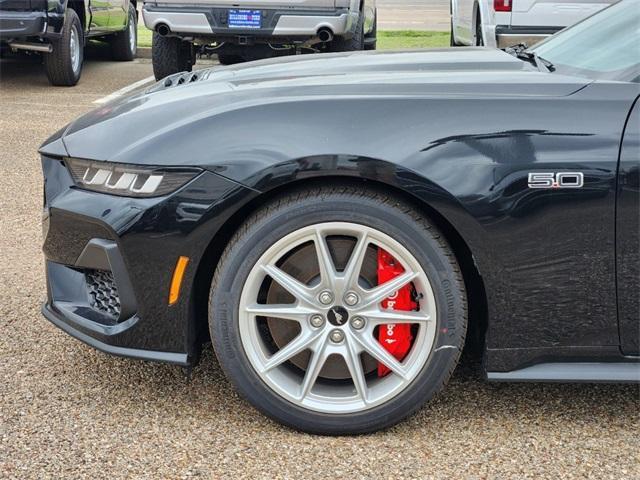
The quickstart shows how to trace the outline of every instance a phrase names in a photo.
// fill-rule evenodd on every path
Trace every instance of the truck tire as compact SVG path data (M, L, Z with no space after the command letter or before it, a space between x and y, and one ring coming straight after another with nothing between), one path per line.
M48 79L52 85L61 86L72 86L76 85L80 78L82 69L84 46L84 35L82 26L78 16L73 9L68 9L65 15L65 19L60 38L52 42L53 52L44 54L44 64Z
M156 80L159 80L173 74L185 71L191 71L194 63L193 46L192 42L183 41L176 37L163 37L154 31L152 39L152 58L153 70Z
M109 41L111 48L113 59L120 61L130 61L135 58L137 51L137 16L135 8L131 3L129 6L128 19L126 28L122 31L110 37Z
M377 8L374 17L374 21L373 26L371 32L364 36L364 50L376 50L377 44Z
M475 39L475 46L484 46L483 31L482 25L482 21L479 9L478 8L476 15Z
M245 58L239 55L229 54L218 54L218 60L221 65L231 65L239 63L245 62Z
M351 38L337 37L336 36L330 45L330 51L335 52L360 51L364 49L364 15L362 12L359 16L355 31Z

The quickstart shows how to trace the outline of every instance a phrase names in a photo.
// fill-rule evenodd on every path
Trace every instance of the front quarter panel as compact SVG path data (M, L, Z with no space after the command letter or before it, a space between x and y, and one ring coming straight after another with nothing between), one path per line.
M375 102L356 99L278 103L230 113L208 125L214 136L216 159L208 169L263 192L286 183L329 175L351 175L395 186L425 202L445 217L468 243L485 284L489 306L488 350L499 353L488 358L492 370L511 369L531 359L531 351L538 351L541 357L591 351L600 347L617 349L619 342L616 318L614 252L614 198L618 149L624 119L638 86L622 84L594 84L571 96L555 98L415 98L409 99L377 98ZM529 189L526 177L529 172L579 171L585 175L584 188L568 190ZM207 155L197 142L190 145L191 155Z
M342 75L339 90L327 81L297 85L284 78L252 87L252 79L177 87L166 104L152 94L105 107L73 123L63 139L71 155L92 151L87 157L129 163L199 166L260 193L312 178L351 176L400 189L439 212L468 244L484 283L488 299L487 370L506 371L537 359L591 354L599 349L620 351L616 317L614 244L616 167L623 125L632 102L638 94L638 85L608 82L585 85L585 81L562 76L514 72L508 80L500 73L469 77L468 71L442 75L443 83L415 81L389 87L389 74L384 72L378 82L357 83ZM578 171L585 175L583 189L531 189L528 185L528 173ZM213 237L221 219L211 219L213 227L202 230ZM245 205L240 200L228 208L236 212ZM113 138L122 139L123 147L113 150Z

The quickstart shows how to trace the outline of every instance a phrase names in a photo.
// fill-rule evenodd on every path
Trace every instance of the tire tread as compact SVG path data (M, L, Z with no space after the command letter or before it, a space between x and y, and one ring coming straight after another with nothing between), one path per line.
M346 201L352 201L354 196L396 209L419 225L436 241L446 256L448 262L454 273L459 300L463 310L464 320L460 340L455 353L455 359L451 362L446 374L442 376L439 384L435 386L432 398L440 393L449 381L459 362L467 331L468 305L463 274L453 251L439 229L431 223L423 212L410 203L376 189L369 188L365 189L352 185L315 186L295 189L275 198L248 217L231 238L221 256L213 276L209 298L209 305L212 305L216 287L220 282L220 275L233 250L238 244L246 241L250 230L257 224L265 222L277 211L305 200L339 196L343 196ZM377 422L369 427L362 427L353 432L336 432L319 428L304 428L306 432L325 435L339 435L353 433L366 433L392 426L419 410L424 404L418 403L409 409L399 418L389 418L382 422ZM224 372L226 359L214 352ZM212 344L216 345L214 329L210 328ZM240 390L239 395L251 404L251 400ZM266 414L277 420L268 411L261 409Z

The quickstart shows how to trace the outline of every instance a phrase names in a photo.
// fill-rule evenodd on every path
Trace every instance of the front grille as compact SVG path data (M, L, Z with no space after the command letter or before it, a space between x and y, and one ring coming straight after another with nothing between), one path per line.
M121 308L119 296L116 284L112 272L103 270L90 270L85 272L86 280L91 306L95 309L115 318L119 317Z

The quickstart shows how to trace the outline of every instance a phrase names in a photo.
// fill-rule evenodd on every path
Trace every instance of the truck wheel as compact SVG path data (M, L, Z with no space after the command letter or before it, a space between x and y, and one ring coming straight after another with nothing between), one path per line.
M352 37L348 39L341 37L335 37L330 46L330 50L334 52L359 51L364 49L364 15L362 12L359 16L355 31Z
M464 341L467 323L467 304L464 282L454 254L438 229L428 221L419 209L382 191L348 186L326 186L300 189L274 199L248 218L229 242L214 272L209 307L209 325L214 350L223 371L245 398L265 414L296 429L319 434L351 434L364 433L393 425L417 410L446 384L457 364Z
M374 21L373 26L371 32L364 36L364 50L376 50L377 42L377 8L374 17Z
M136 11L133 5L129 4L128 21L125 30L122 31L112 36L109 40L113 58L120 61L130 61L135 58L137 50L137 18Z
M154 31L152 39L152 58L153 70L156 80L159 80L173 74L185 71L191 71L194 61L193 44L175 37L163 37Z
M82 25L76 13L72 8L66 11L61 37L52 43L53 52L44 54L44 63L47 75L49 80L52 85L61 86L71 86L76 85L80 78L82 69L84 45L84 37Z
M218 54L218 60L221 65L231 65L244 62L245 60L242 56L238 55L228 54Z

